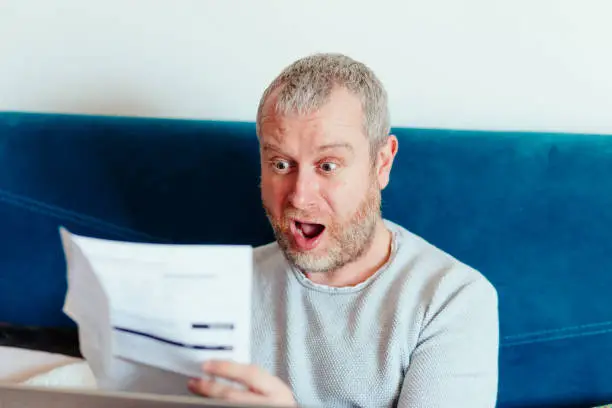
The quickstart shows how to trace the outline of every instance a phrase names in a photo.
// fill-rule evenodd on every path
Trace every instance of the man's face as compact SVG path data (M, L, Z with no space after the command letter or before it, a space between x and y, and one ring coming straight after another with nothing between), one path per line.
M328 101L320 110L306 115L276 115L273 108L275 95L271 95L262 113L260 138L261 148L261 190L263 204L280 246L290 261L303 271L312 273L333 271L360 257L369 247L374 236L375 226L380 217L380 183L386 181L379 178L376 166L372 162L368 141L363 130L363 115L360 100L343 88L333 92Z

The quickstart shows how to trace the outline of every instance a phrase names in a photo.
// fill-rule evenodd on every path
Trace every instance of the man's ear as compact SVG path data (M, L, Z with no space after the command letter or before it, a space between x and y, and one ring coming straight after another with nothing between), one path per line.
M389 182L392 165L396 154L398 150L398 141L397 137L393 135L389 135L384 145L378 151L376 160L377 162L376 174L380 190L385 189Z

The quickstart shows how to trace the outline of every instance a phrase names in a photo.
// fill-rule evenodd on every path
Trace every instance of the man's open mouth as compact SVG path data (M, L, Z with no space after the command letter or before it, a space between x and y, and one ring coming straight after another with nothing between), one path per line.
M323 224L307 222L294 219L292 219L290 223L290 232L292 239L291 238L293 249L300 251L310 251L316 248L325 237L326 226Z
M294 220L295 226L297 231L306 239L311 240L316 238L321 235L324 230L325 230L325 226L321 224L313 223L299 222L301 221Z

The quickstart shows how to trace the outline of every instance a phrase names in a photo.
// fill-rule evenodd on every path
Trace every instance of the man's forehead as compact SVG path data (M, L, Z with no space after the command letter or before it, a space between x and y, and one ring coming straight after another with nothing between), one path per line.
M347 142L332 142L328 143L325 142L311 146L311 149L320 152L334 150L344 151L352 153L355 149L351 143ZM261 146L263 151L283 151L286 144L282 143L282 141L277 139L273 139L271 140L262 140Z
M289 123L281 121L271 121L266 124L262 121L260 141L264 150L269 150L273 148L279 150L288 147L308 145L309 149L314 150L333 150L331 149L354 151L358 143L367 143L366 139L360 129L349 124L337 123L326 126L319 123L310 123L305 126L295 126Z
M261 112L260 121L260 136L262 144L267 143L278 147L291 146L295 147L300 146L314 150L338 148L354 150L360 144L367 144L367 139L364 132L363 119L360 103L354 96L343 92L335 92L324 105L308 112L284 111L275 108L277 95L271 95Z
M357 134L364 135L363 130L364 130L362 121L356 121L349 117L337 116L329 116L324 114L319 111L302 114L295 113L262 115L260 119L261 132L263 136L267 136L275 138L282 138L289 135L302 134L316 135L321 138L330 139L337 139L346 136L350 137Z

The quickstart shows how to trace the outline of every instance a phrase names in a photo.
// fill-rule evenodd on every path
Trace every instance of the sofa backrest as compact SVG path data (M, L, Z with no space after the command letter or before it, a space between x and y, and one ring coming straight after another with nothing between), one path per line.
M389 186L383 193L383 216L400 224L482 272L497 287L500 303L500 406L554 406L612 401L612 310L609 291L612 286L612 136L505 132L485 132L396 128L400 147ZM0 113L0 321L16 324L44 326L69 326L73 323L61 312L65 290L65 266L57 229L61 224L76 233L106 238L148 242L262 244L274 239L260 205L258 146L253 123L241 123L50 114Z

